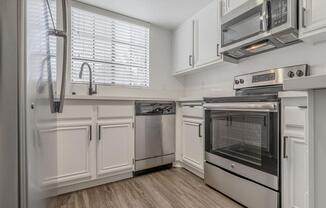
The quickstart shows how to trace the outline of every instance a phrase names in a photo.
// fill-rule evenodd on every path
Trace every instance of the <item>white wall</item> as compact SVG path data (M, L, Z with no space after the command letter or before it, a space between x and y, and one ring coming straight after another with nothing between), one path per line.
M229 63L220 65L214 68L203 70L198 73L187 75L185 78L185 96L189 97L214 96L228 96L233 94L233 77L240 74L258 71L273 68L291 65L302 64L307 64L311 65L312 74L319 74L326 73L326 43L321 43L317 45L313 45L305 43L296 45L258 55L249 58L237 64L231 64Z
M182 78L176 78L172 76L172 32L168 30L152 25L150 29L150 86L147 88L135 88L116 86L98 86L99 95L110 96L120 96L143 97L154 97L163 98L167 97L172 98L178 97L183 95L183 85ZM87 95L87 89L88 85L70 85L69 93L75 92L80 95L81 94Z

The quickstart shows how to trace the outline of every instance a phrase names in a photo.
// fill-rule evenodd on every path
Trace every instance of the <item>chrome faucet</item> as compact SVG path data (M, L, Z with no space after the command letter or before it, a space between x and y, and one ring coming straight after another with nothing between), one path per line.
M88 67L89 71L89 92L88 94L90 95L97 94L97 86L95 83L95 89L93 89L93 83L92 76L93 78L92 71L92 70L90 66L87 62L84 62L81 66L79 76L80 79L82 79L83 71L84 66L86 65Z

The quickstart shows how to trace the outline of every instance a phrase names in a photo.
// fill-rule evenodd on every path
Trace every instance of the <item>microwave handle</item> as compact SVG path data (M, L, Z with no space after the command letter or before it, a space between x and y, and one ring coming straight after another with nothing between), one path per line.
M262 11L263 15L262 14L263 18L263 21L262 28L263 26L262 30L266 32L270 30L271 28L271 12L270 1L268 0L264 0L263 5Z

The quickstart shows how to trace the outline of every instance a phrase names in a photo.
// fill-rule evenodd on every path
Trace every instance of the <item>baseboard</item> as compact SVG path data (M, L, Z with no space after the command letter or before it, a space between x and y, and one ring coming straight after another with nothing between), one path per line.
M201 178L204 179L204 170L201 170L192 166L191 165L186 163L187 162L182 162L180 161L181 166L187 170L191 172Z
M127 172L129 173L125 173L117 175L110 176L103 178L94 179L89 181L81 182L77 184L62 187L58 187L54 193L56 193L56 195L59 195L67 193L76 191L93 187L101 185L118 181L134 177L132 172Z

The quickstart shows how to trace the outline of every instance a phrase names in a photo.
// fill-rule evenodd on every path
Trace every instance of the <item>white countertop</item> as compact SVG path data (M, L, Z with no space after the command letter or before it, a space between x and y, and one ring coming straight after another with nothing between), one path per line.
M178 101L181 102L202 102L203 101L203 97L182 97L184 98L179 98Z
M324 75L316 75L298 78L292 79L284 80L284 90L289 91L307 90L314 89L319 89L326 88L326 74L322 74Z
M201 102L203 101L203 97L186 97L178 98L150 97L141 97L113 96L107 96L91 95L93 96L85 95L70 95L65 97L68 100L99 100L103 101L108 100L125 101L144 100L170 101L183 102Z
M179 99L177 98L170 98L152 97L140 97L114 96L107 96L91 95L93 96L85 95L70 95L65 97L68 100L99 100L103 101L108 100L125 101L144 100L149 100L166 101L176 101Z

